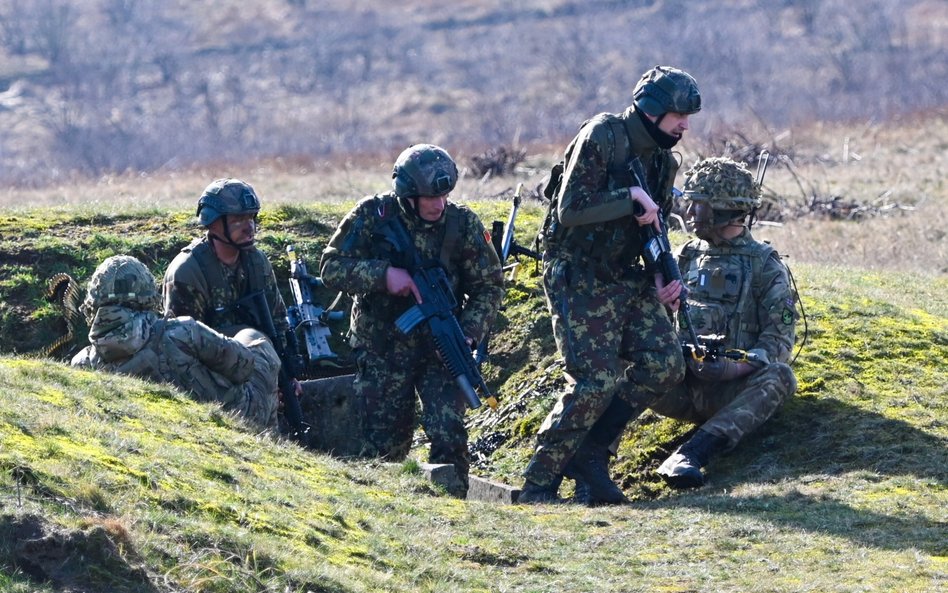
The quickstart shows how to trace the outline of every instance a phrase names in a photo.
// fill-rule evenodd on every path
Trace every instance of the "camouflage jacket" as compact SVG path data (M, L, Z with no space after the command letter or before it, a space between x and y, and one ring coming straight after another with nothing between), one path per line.
M634 108L630 108L620 115L601 114L585 122L566 150L563 178L547 233L547 250L552 257L586 256L603 268L626 268L639 262L642 244L639 226L633 217L633 204L627 188L637 185L627 167L633 157L639 157L648 178L648 192L667 216L673 206L672 189L678 165L671 152L659 148L646 130Z
M795 303L796 296L791 286L788 270L775 250L767 244L755 240L748 229L725 245L714 246L705 241L695 239L682 246L679 252L678 264L689 292L688 298L691 305L691 317L698 335L716 334L726 336L726 347L751 351L770 362L788 362L794 344L797 315Z
M263 290L271 309L272 316L278 339L282 339L288 327L285 303L279 290L272 267L266 255L255 247L242 251L236 265L232 267L225 265L214 255L209 241L205 238L194 241L182 250L170 263L163 280L164 317L190 316L221 332L232 335L235 327L248 325L247 321L238 315L235 306L240 298L257 290Z
M320 275L326 286L353 295L350 331L353 346L373 345L377 348L396 337L395 319L415 303L413 298L392 296L387 293L385 277L388 266L405 267L401 262L394 261L388 243L381 237L380 228L386 216L398 216L405 225L423 260L440 260L452 285L458 302L463 304L458 320L466 336L478 341L485 335L497 312L504 294L502 272L498 256L486 237L484 227L478 218L469 208L449 202L444 215L437 223L426 223L403 211L393 193L365 198L344 218L323 253L320 268ZM448 233L449 225L456 229Z
M218 401L228 408L244 408L246 395L244 383L249 379L254 367L253 355L247 347L188 317L161 320L155 313L136 311L117 306L99 308L90 330L91 344L78 353L71 361L73 366L126 374L158 382L167 382L203 401Z

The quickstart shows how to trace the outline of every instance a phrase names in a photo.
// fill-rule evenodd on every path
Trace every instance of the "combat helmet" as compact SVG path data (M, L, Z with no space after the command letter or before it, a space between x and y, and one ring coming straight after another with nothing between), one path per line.
M198 201L197 214L200 225L206 227L222 216L229 215L252 214L256 215L260 209L260 202L253 188L248 184L238 179L228 178L223 178L214 181L206 187Z
M753 212L761 206L761 191L752 174L743 164L724 157L711 157L698 162L686 172L685 177L683 199L698 203L707 203L714 212L714 224L722 224Z
M701 108L701 96L695 79L689 74L681 70L667 66L656 66L643 74L633 90L633 103L638 110L653 116L661 116L668 112L687 114L697 113Z
M80 308L87 320L91 321L99 308L106 306L120 306L135 310L151 311L157 307L160 301L160 297L154 276L144 264L133 256L118 255L107 258L96 269L89 282L88 292Z
M402 201L419 197L444 196L454 189L458 179L458 169L453 159L443 148L429 144L411 145L399 155L395 162L392 175L394 192Z

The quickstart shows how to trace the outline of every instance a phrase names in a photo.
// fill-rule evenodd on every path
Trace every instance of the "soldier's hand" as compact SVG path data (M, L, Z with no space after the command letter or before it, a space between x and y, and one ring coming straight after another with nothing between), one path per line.
M389 294L397 296L404 296L413 295L417 303L421 303L422 299L420 293L411 276L405 269L390 266L386 270L386 289Z
M686 362L689 370L700 380L711 382L730 381L741 377L753 371L753 367L745 363L732 361L726 358L720 357L712 360L706 359L700 362L690 358Z
M675 280L668 284L664 283L663 278L661 274L655 274L655 285L658 298L662 305L667 307L673 311L677 311L680 305L680 296L682 285L680 281Z
M637 186L629 187L630 198L637 203L640 208L635 209L642 211L634 217L640 226L651 224L655 226L656 230L661 231L658 221L658 217L659 207L646 192L643 188Z

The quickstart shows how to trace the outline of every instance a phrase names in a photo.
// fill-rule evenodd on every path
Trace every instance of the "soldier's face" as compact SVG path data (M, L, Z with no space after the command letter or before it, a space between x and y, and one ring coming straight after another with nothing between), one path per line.
M437 196L428 197L424 196L416 198L416 206L419 216L424 220L430 222L437 222L443 214L447 204L448 194Z
M690 115L676 112L667 112L658 124L658 128L663 132L674 137L681 138L685 131L689 130L689 119Z
M714 237L714 217L713 210L708 202L691 200L688 204L686 211L686 221L696 235L701 239L709 241Z
M228 215L226 223L228 226L231 239L238 244L251 243L255 240L256 226L256 215L252 214L239 214L237 215Z

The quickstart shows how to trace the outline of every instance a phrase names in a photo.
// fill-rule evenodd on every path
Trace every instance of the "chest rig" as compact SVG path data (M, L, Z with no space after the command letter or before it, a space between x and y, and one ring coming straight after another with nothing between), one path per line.
M683 249L679 258L683 279L688 288L692 322L698 335L725 335L725 347L743 349L752 348L762 328L757 306L764 288L761 284L763 268L769 258L779 259L777 252L767 243L754 243L738 246L714 247L703 241L697 245L690 244Z

